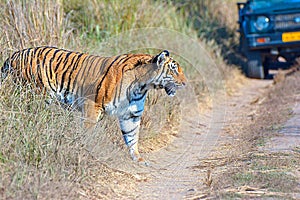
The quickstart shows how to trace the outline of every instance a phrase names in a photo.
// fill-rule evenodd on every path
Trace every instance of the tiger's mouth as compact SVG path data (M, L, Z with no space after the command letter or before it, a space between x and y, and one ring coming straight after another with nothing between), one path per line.
M167 83L166 85L160 84L153 87L156 88L165 89L165 91L167 94L168 95L172 97L175 96L177 89L183 88L185 85L185 83L179 84L171 82Z
M179 88L173 83L170 83L166 84L164 88L167 94L168 95L172 97L175 96L177 88Z

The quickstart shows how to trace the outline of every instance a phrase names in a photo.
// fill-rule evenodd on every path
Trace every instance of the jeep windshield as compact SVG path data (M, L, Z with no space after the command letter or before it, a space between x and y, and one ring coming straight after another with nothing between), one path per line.
M300 0L250 0L250 6L253 10L265 8L270 7L275 5L273 4L279 4L296 3L300 3Z

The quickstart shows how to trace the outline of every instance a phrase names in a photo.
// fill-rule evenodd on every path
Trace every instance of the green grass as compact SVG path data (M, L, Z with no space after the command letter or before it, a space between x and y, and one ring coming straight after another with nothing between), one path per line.
M286 193L293 192L292 188L296 188L297 184L297 181L295 177L290 175L286 172L270 171L260 170L262 171L252 172L244 172L235 174L233 177L235 183L235 187L248 186L256 188L258 186L263 189L263 188L267 188L269 192L284 192ZM268 166L265 167L268 168Z

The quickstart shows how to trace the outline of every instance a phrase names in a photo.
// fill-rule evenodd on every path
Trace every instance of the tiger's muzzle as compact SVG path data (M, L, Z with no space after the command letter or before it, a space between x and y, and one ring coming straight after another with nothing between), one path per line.
M185 86L186 85L183 81L181 84L171 83L167 83L164 88L167 94L168 95L172 97L175 96L176 92L176 90L181 88Z

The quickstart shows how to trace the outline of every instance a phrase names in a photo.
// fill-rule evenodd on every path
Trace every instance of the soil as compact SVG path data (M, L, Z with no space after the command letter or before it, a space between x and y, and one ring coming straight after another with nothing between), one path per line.
M231 96L225 95L215 104L211 111L200 113L195 110L195 101L183 102L186 106L182 109L182 113L186 113L181 123L179 134L169 146L146 155L151 164L149 167L141 167L137 173L139 191L136 195L135 199L192 199L247 198L287 198L296 199L300 197L300 165L299 161L300 155L300 117L300 107L298 103L300 99L300 72L285 75L278 81L249 79ZM274 180L264 179L259 183L260 177L256 175L266 171L258 171L252 172L257 163L266 163L270 161L268 157L274 157L276 162L281 159L277 155L287 150L287 160L296 159L292 165L285 164L281 168L281 164L277 164L272 169L280 170L285 169L287 174L291 174L291 185L286 190L280 189L268 182ZM249 173L256 177L255 181L241 179L237 179L237 174ZM278 184L287 184L279 182L278 177Z

